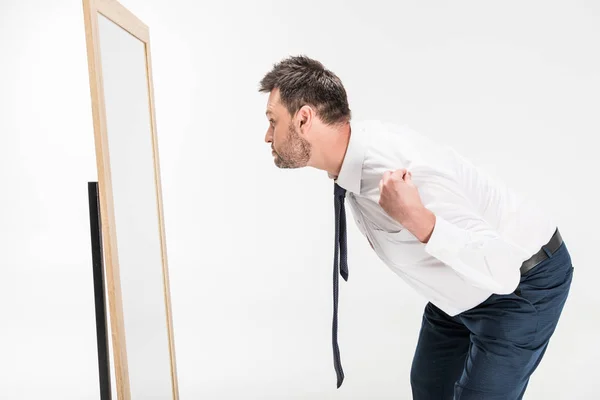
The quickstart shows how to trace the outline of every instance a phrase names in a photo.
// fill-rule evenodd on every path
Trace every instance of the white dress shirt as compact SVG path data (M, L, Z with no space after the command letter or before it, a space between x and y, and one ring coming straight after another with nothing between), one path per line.
M533 203L520 196L476 167L450 147L439 144L405 126L401 126L375 121L352 122L350 139L341 170L336 182L347 191L347 200L358 228L384 263L429 301L452 316L476 306L493 294L508 294L515 290L519 282L521 265L549 241L556 229L556 224ZM385 171L403 168L412 172L412 179L426 208L436 215L436 223L428 243L422 243L406 229L388 215L379 205L379 183Z

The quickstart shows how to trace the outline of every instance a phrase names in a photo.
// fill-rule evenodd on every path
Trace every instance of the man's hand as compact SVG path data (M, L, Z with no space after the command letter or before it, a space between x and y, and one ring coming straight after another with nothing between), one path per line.
M406 228L418 239L425 244L428 241L435 226L435 216L430 210L426 209L422 202L416 186L412 183L412 174L405 169L401 169L394 171L386 171L379 185L380 191L380 197L379 204L387 214Z

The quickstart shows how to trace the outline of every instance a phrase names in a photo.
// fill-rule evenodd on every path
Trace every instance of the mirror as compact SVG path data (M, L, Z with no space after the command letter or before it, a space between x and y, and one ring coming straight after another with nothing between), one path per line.
M163 219L158 152L154 114L148 28L131 13L114 0L84 0L86 24L98 171L107 289L109 308L113 365L118 399L178 399L164 226Z

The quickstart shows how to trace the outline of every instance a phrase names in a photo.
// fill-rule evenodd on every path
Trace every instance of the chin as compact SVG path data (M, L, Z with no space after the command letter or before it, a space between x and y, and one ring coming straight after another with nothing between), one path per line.
M289 164L282 163L282 162L278 160L274 162L276 163L275 164L278 168L283 169L295 169L296 167Z
M288 162L278 156L274 156L274 163L278 168L283 169L296 169L304 167L306 165L300 165L297 163Z

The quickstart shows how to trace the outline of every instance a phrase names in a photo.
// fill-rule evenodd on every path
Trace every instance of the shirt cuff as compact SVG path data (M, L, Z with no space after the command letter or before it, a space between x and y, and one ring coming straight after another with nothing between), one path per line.
M443 261L449 262L448 261L456 259L459 255L460 251L466 246L469 241L468 234L466 231L456 227L437 215L436 216L436 222L431 235L424 249L431 255Z
M507 264L514 260L508 256L509 249L503 249L499 248L486 256L492 259L497 259L493 265L502 265L500 272L497 267L492 271L484 253L479 251L483 246L482 242L473 241L470 232L457 227L436 215L436 223L430 239L425 247L426 252L449 266L476 286L500 294L511 293L518 283L520 276L519 269L504 268ZM502 255L506 256L506 263L502 260L498 261L497 257Z

